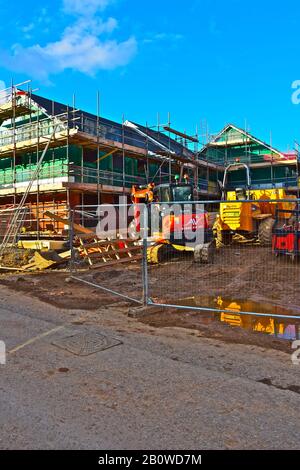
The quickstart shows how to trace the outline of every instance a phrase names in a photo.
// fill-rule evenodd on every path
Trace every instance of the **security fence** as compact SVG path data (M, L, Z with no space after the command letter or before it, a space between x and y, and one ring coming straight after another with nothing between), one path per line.
M280 199L270 199L266 192L257 199L247 200L237 196L236 200L226 201L190 201L127 205L127 204L76 207L73 213L72 277L132 302L203 313L209 311L222 316L223 320L234 325L240 323L240 314L261 319L261 325L267 317L300 320L300 291L299 287L300 271L300 200L290 196Z
M143 241L140 237L130 236L127 229L134 217L132 206L127 204L103 204L98 206L76 206L72 212L71 252L70 272L73 278L92 287L102 289L112 300L116 296L133 303L143 304L143 271L142 267L143 261Z
M300 338L300 291L299 287L300 271L300 213L299 199L269 199L260 195L260 200L206 201L159 204L160 217L159 240L148 243L147 284L147 304L169 308L170 315L175 311L194 315L198 313L202 318L211 313L220 320L234 326L240 326L257 331L262 331L282 337Z

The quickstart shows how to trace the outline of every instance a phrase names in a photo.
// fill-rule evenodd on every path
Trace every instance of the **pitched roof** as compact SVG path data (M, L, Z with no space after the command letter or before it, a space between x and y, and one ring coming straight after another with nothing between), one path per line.
M194 158L194 153L180 143L161 132L155 131L144 126L134 123L142 133L138 133L134 128L125 126L121 124L102 117L98 117L91 113L80 110L76 110L75 115L80 118L73 123L77 126L80 131L89 133L93 135L97 135L97 120L99 123L99 135L111 140L122 142L124 132L124 143L142 148L146 148L151 152L160 154L163 146L175 154L189 158ZM66 105L40 96L32 93L32 100L36 103L44 110L47 115L52 116L58 115L69 112L72 116L72 108ZM151 139L146 139L148 135ZM69 124L73 121L71 118Z
M206 150L206 148L210 146L219 141L223 134L225 134L228 130L233 129L244 136L248 139L253 141L263 146L269 150L274 154L278 155L279 159L284 158L284 154L272 146L261 140L257 138L248 132L243 129L238 127L233 124L228 124L214 137L212 141L211 141L201 149L200 153Z

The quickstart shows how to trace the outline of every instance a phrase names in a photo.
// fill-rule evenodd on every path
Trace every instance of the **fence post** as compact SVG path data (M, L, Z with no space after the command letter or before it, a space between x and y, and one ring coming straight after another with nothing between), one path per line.
M147 251L148 245L147 247L148 231L148 208L146 204L144 204L143 207L143 228L142 232L143 240L142 266L142 271L143 293L143 303L145 307L148 303L148 297L149 299L148 290L148 270L147 255Z
M75 209L73 209L69 208L69 224L70 222L69 229L69 233L70 249L71 253L70 260L70 273L73 274L74 268L74 248L73 244L74 240L74 215Z

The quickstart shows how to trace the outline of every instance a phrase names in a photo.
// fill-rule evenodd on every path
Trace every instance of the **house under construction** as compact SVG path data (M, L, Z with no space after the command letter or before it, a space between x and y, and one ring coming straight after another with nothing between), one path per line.
M242 165L239 167L238 163L245 164L249 167L251 175L251 187L257 189L286 188L290 193L298 194L299 181L298 160L298 151L282 152L276 149L271 145L257 138L246 131L232 124L228 124L222 131L215 136L211 136L207 144L199 151L199 157L204 160L214 163L224 168L231 164L236 164L236 170L229 173L228 189L245 186L245 171Z
M198 136L190 136L172 129L169 122L166 126L149 127L126 121L120 124L101 117L98 112L93 114L77 109L74 104L69 106L44 98L33 93L25 82L0 92L0 209L24 206L28 208L22 234L23 243L36 239L48 239L48 247L57 247L68 235L68 227L64 222L68 217L70 208L80 205L96 205L100 203L117 203L120 195L129 196L132 185L142 185L152 182L156 184L173 181L174 176L188 174L198 199L218 199L220 195L218 184L228 163L236 161L246 162L251 168L253 184L273 187L283 185L293 191L298 191L298 161L296 153L284 154L246 132L232 125L228 125L217 136L211 137L202 149L198 149ZM231 177L231 183L235 185L242 179L242 170L236 170Z
M69 208L79 205L90 205L102 203L118 203L118 195L129 195L132 184L141 185L151 182L159 183L171 181L175 174L188 173L200 197L217 197L217 186L218 172L223 170L218 164L201 161L197 157L197 152L188 147L197 143L197 139L177 132L165 125L166 130L149 128L126 121L120 124L86 112L46 99L24 89L20 85L1 91L0 96L0 207L18 207L26 190L26 206L30 208L25 224L26 236L51 237L64 237L64 225L57 219L67 217ZM56 214L56 220L44 214L49 213ZM176 133L175 138L171 138L172 131Z

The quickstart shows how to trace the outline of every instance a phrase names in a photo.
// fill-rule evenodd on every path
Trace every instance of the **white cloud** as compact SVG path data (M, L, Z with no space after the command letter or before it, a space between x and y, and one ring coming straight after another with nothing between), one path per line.
M27 47L17 44L13 45L9 52L1 51L0 57L9 69L20 72L25 71L35 78L46 80L53 74L61 73L66 69L72 69L86 74L93 75L100 69L113 69L127 64L137 51L137 43L134 37L130 37L122 41L118 41L110 36L118 27L117 19L110 17L104 21L97 13L98 9L103 10L112 0L68 0L64 0L63 4L65 11L72 8L72 13L76 14L76 18L73 23L64 29L59 39L43 45L37 44Z

